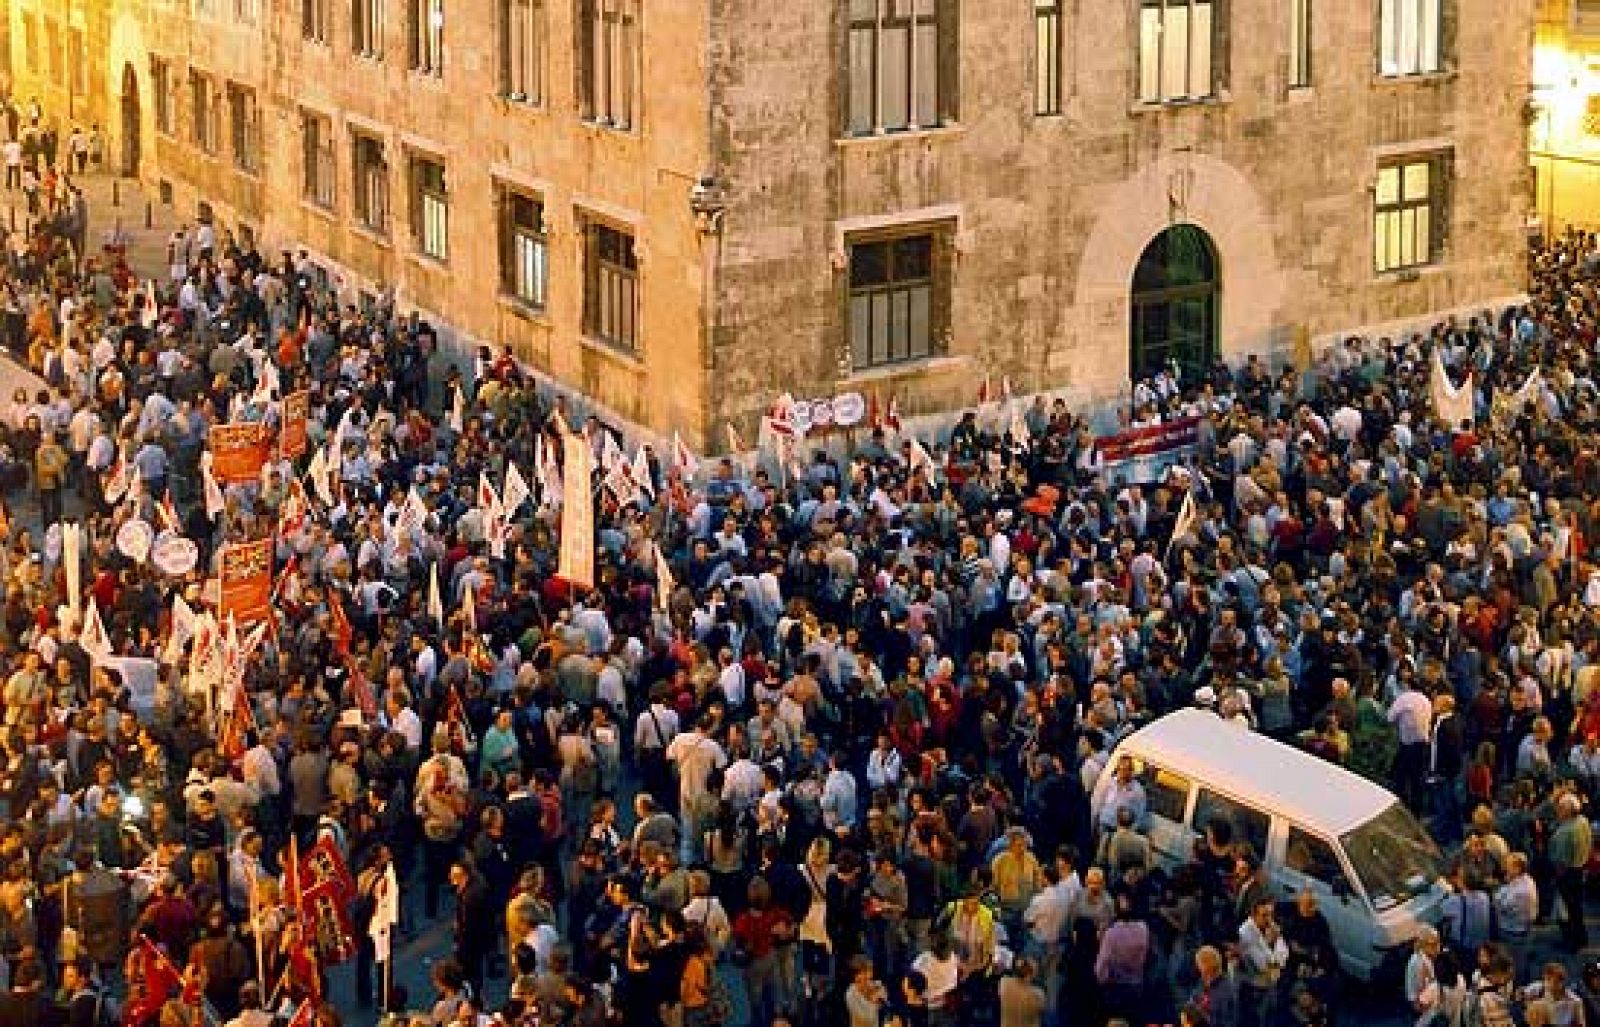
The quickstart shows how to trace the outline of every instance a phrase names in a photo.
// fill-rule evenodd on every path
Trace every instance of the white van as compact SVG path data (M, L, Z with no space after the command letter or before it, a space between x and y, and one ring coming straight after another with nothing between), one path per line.
M1097 783L1094 796L1096 810L1123 757L1131 757L1147 798L1147 833L1159 864L1169 870L1190 860L1195 841L1214 817L1230 821L1235 841L1247 841L1268 867L1274 897L1285 901L1310 888L1329 924L1345 970L1362 980L1393 972L1409 955L1411 944L1424 925L1437 925L1446 891L1441 851L1411 813L1391 792L1356 774L1266 736L1229 724L1207 710L1185 709L1168 715L1121 740Z

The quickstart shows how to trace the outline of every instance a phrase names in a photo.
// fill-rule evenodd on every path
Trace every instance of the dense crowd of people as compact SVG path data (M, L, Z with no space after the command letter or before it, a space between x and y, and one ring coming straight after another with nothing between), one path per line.
M1272 372L1260 361L1162 375L1137 387L1127 425L1198 416L1198 445L1155 483L1121 481L1080 412L1044 398L976 408L935 444L878 421L781 468L767 452L694 463L677 449L627 458L614 429L552 395L504 353L456 363L427 322L332 283L303 253L270 261L210 223L174 234L161 282L140 281L115 247L89 254L78 226L42 205L5 247L6 341L44 383L0 411L0 804L0 1024L324 1024L376 1005L399 1023L446 1025L1094 1025L1112 1022L1258 1027L1354 1021L1399 1007L1419 1024L1600 1024L1600 964L1582 965L1591 810L1600 777L1600 576L1585 540L1600 537L1600 395L1594 379L1600 240L1576 233L1533 251L1528 304L1337 344L1310 370ZM1112 758L1119 739L1168 711L1213 709L1219 747L1234 730L1260 731L1389 786L1432 828L1452 887L1442 918L1376 994L1352 994L1315 890L1283 898L1239 826L1216 818L1178 866L1155 858L1141 768ZM265 538L275 547L270 627L241 668L245 717L198 671L184 611L215 609L216 559L226 544ZM282 426L284 395L310 393L307 455L268 463L259 482L218 489L208 470L209 429L230 421ZM585 435L600 463L593 588L560 576L562 437ZM355 994L308 942L298 855L335 852L352 876L344 929ZM453 949L431 965L431 994L407 994L392 965L453 916ZM197 567L173 574L123 539L132 521L196 543ZM1429 382L1436 355L1455 381L1471 378L1474 418L1441 424ZM526 502L484 500L512 466L534 483ZM394 936L379 930L394 881L400 892ZM34 176L55 175L47 147L28 147ZM1545 960L1555 921L1565 957Z

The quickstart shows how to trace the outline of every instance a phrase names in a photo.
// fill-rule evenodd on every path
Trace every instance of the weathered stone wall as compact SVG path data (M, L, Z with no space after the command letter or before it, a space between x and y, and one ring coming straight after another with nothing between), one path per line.
M895 393L909 412L970 404L982 376L1009 377L1019 391L1065 390L1089 403L1127 393L1129 290L1134 264L1146 243L1175 219L1196 223L1212 234L1222 265L1221 336L1225 355L1258 351L1285 358L1293 340L1518 294L1523 287L1527 176L1523 141L1532 17L1527 1L1459 0L1446 26L1448 71L1418 80L1386 82L1374 76L1374 0L1331 0L1314 4L1313 87L1287 90L1288 8L1275 0L1235 0L1231 7L1225 87L1214 101L1173 108L1136 104L1136 5L1069 5L1063 116L1032 115L1032 5L1024 0L962 3L958 124L909 136L845 140L839 128L844 23L830 4L757 5L717 0L712 31L719 58L712 85L716 154L732 197L720 280L713 418L747 426L774 394L825 395L848 387ZM844 231L901 215L958 218L951 335L947 355L904 370L841 376L846 286L840 253ZM1372 190L1381 156L1445 147L1455 150L1448 239L1442 260L1412 276L1374 274Z

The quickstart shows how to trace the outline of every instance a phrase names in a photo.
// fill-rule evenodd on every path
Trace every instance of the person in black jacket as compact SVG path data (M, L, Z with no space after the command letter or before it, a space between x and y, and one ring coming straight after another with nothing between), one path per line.
M449 880L456 897L454 949L454 956L462 968L464 978L472 985L474 994L482 995L485 959L499 934L488 926L493 923L487 886L470 858L463 857L453 861L449 871Z
M1457 714L1454 695L1445 692L1433 696L1434 713L1429 742L1428 791L1433 807L1432 833L1441 844L1448 845L1461 839L1463 828L1461 801L1458 791L1464 766L1465 730L1462 720Z

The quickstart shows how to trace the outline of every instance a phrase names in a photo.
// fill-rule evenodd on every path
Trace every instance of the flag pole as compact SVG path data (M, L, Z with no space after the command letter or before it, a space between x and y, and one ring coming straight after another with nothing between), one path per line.
M266 994L265 978L266 970L264 947L259 910L258 881L259 875L256 867L250 867L250 889L249 894L251 927L257 963L257 982L263 996Z

